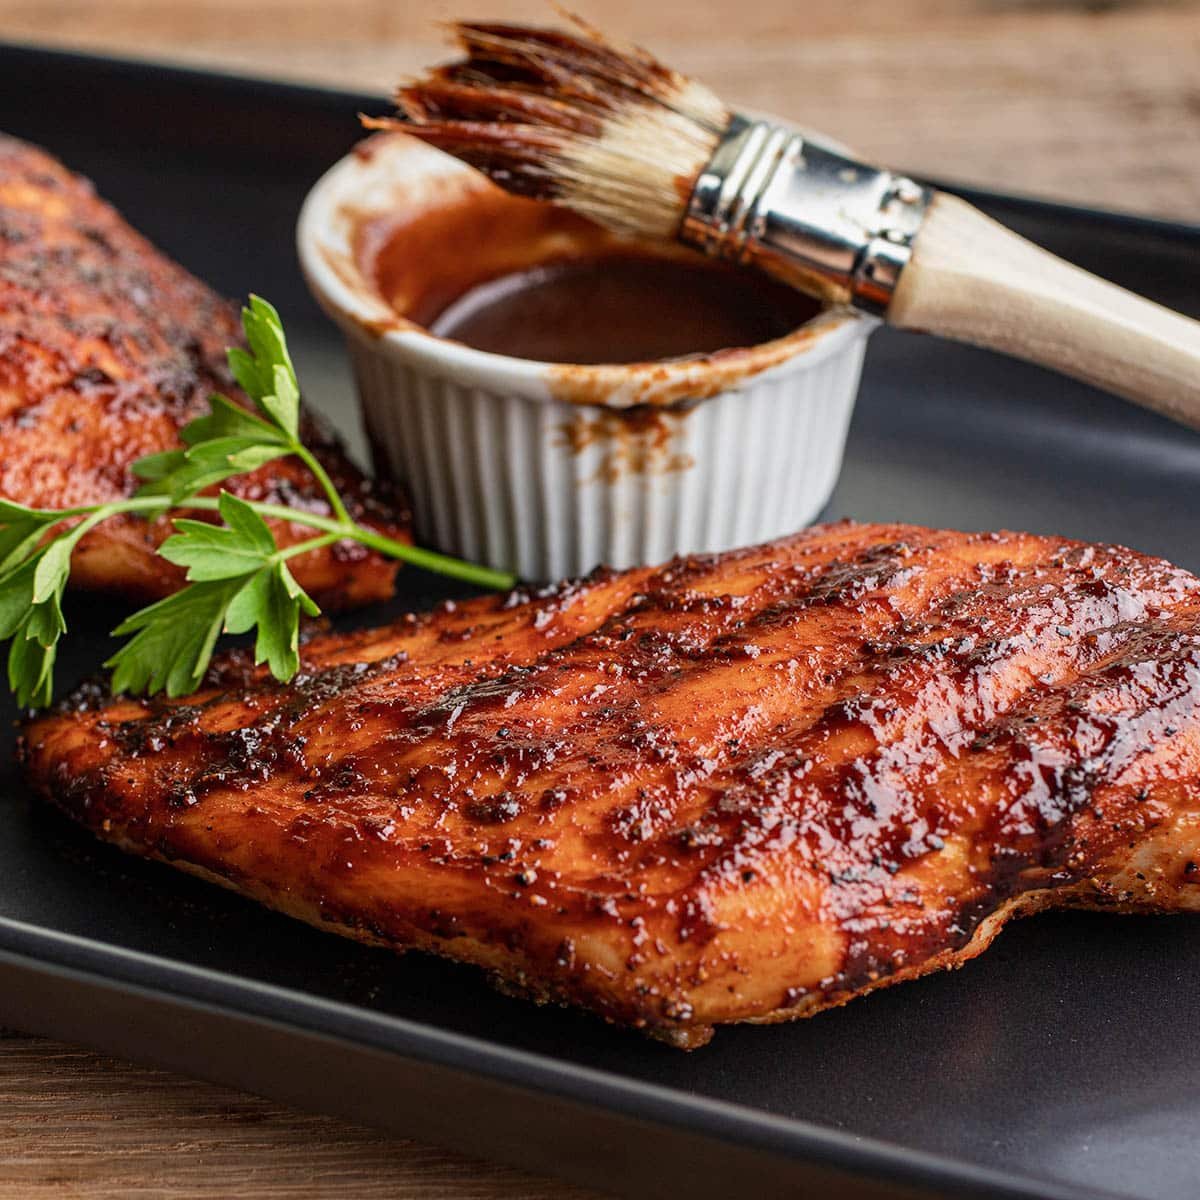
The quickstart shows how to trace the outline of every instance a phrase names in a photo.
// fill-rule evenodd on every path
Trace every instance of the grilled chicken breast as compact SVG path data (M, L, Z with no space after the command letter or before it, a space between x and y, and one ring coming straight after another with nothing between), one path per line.
M206 410L208 395L216 389L245 402L225 366L225 349L242 341L236 310L143 239L79 177L37 148L0 134L0 496L41 508L101 502L131 493L137 485L128 468L137 457L177 446L180 427ZM156 546L172 530L165 519L152 524L133 516L112 519L84 538L73 561L75 583L155 598L178 587L183 573L154 554ZM324 606L337 607L390 597L397 564L345 543L295 559L293 572ZM309 417L305 435L357 517L393 537L406 537L408 518L395 496L379 491L348 461L336 440ZM278 461L229 484L229 489L244 497L328 511L322 495L301 463ZM289 544L312 534L301 526L275 526L278 539Z
M530 596L473 600L367 632L313 637L292 686L275 684L241 652L220 658L197 694L183 701L113 699L89 691L25 729L22 757L35 790L105 839L216 881L323 928L397 949L420 948L485 966L504 987L544 1001L573 1002L686 1047L704 1043L719 1022L791 1020L979 954L1009 917L1056 905L1164 912L1200 906L1200 579L1123 548L1018 534L974 534L844 522L765 546L593 578Z

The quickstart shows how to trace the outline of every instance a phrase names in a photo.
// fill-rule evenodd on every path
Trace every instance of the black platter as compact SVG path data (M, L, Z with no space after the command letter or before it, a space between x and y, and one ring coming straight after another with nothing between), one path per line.
M566 1011L538 1008L494 994L474 971L414 955L402 960L321 934L171 871L125 858L30 804L5 746L0 808L0 1022L81 1042L633 1195L876 1197L1179 1197L1197 1194L1200 1171L1200 919L1049 915L1012 926L978 962L791 1026L721 1030L709 1048L686 1055ZM379 99L17 47L0 47L0 128L40 143L89 176L138 228L226 294L264 293L283 310L308 397L352 430L353 391L337 335L308 298L293 255L293 222L307 187L357 139L355 113ZM1124 542L1200 570L1200 436L1036 368L913 336L881 333L874 338L845 470L828 513L968 528L1005 527ZM984 195L984 207L1053 250L1183 311L1200 312L1200 229ZM67 614L75 629L59 680L94 670L118 608L76 597ZM354 618L371 622L451 593L445 582L409 570L395 604Z

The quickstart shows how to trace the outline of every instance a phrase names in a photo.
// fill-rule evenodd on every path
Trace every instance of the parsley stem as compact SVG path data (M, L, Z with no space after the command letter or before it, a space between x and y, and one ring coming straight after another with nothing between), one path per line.
M250 500L250 506L262 516L316 529L335 536L321 542L321 546L343 539L356 541L389 557L478 586L495 590L509 590L517 582L513 574L398 541L356 523L348 516L342 520L283 505ZM87 506L47 514L66 519L75 516L85 516L89 526L117 513L162 508L162 496L130 497L103 505ZM220 499L210 496L192 496L179 503L179 510L217 511ZM288 557L316 547L315 540L288 548Z
M327 498L334 516L344 524L349 526L354 523L339 493L324 467L313 453L304 444L298 443L293 451L305 464L321 486Z
M285 561L289 559L334 543L342 539L343 535L339 533L326 533L316 537L305 540L279 550L277 554L278 561Z
M249 505L262 516L320 530L331 536L300 543L287 549L284 556L289 558L309 550L345 539L356 541L389 557L478 586L495 590L509 590L517 582L513 574L398 541L358 524L347 514L344 518L328 517L287 506L251 500ZM159 509L163 503L161 496L144 496L61 510L35 510L41 515L66 520L75 517L86 518L71 532L77 537L100 522L117 513ZM179 510L217 511L220 499L210 496L192 496L179 503Z
M395 540L348 520L344 522L284 506L252 501L252 507L262 516L284 520L327 531L358 542L387 556L405 561L413 565L486 588L505 590L515 586L515 576L510 573L455 558ZM187 501L188 506L196 504L196 498ZM215 502L204 507L215 507Z
M76 542L81 539L90 530L121 510L121 502L99 505L89 514L69 531L69 536Z
M515 586L516 578L514 574L441 554L424 548L400 542L356 525L352 536L362 544L391 557L396 557L416 566L479 586L496 590L509 590Z

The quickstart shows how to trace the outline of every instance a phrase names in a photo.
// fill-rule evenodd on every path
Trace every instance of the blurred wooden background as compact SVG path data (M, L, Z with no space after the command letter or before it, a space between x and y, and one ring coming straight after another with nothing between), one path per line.
M1200 221L1200 0L857 0L853 3L777 0L578 0L584 15L706 80L734 103L771 110L842 138L876 160L932 175L1083 203ZM289 1110L252 1098L22 1035L0 1036L0 1198L240 1196L248 1200L325 1196L556 1200L583 1195L567 1187ZM458 16L548 19L547 5L520 0L136 0L0 0L0 39L42 41L383 92L401 75L445 53L435 22Z
M1102 0L741 0L577 0L583 14L620 35L643 42L675 65L703 77L733 102L775 111L839 137L876 159L916 171L1088 203L1189 218L1200 206L1200 3L1194 0L1155 3ZM541 0L126 0L0 0L0 37L43 40L270 73L342 86L387 91L398 76L445 53L436 23L458 15L546 20L553 14Z

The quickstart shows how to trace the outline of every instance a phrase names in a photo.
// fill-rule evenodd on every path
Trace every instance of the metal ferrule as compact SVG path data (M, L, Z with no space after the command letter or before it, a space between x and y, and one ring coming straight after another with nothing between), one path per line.
M930 200L930 192L910 179L867 165L809 141L795 131L736 116L695 185L680 231L681 240L719 258L752 265L830 303L847 304L877 316L885 314Z

